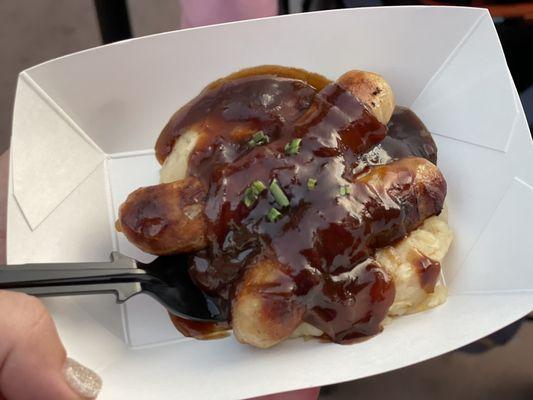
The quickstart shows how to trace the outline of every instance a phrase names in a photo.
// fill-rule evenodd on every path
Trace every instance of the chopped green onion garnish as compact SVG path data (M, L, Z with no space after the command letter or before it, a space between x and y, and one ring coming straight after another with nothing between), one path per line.
M291 142L286 144L284 148L286 154L289 155L297 155L300 149L300 144L302 140L301 138L296 138L298 139L293 139Z
M339 191L341 196L345 196L349 194L351 191L351 189L349 185L342 185Z
M269 142L269 137L265 135L263 131L259 131L255 133L254 133L252 137L248 142L248 146L253 147L263 145Z
M266 187L262 181L258 180L257 180L252 183L251 187L259 194L265 190L266 188Z
M275 208L271 208L268 212L266 216L269 222L274 222L281 218L282 214Z
M256 180L245 190L244 195L244 200L243 198L244 203L247 207L251 207L255 202L258 198L259 194L263 192L266 188L262 181Z
M280 207L285 207L289 205L289 201L287 197L280 186L279 186L278 182L274 179L271 183L269 188L275 200Z
M247 188L244 194L244 203L247 207L251 207L251 206L257 199L257 197L255 196L250 188Z
M314 190L315 186L316 188L317 180L314 178L308 178L307 183L307 188L310 190Z

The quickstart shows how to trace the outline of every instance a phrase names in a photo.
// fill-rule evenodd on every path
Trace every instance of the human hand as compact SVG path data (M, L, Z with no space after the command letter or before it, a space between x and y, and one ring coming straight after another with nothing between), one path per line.
M0 290L0 400L35 400L53 400L95 398L101 387L102 381L95 373L73 360L68 359L52 319L41 302L34 297L19 293ZM5 255L8 164L9 156L7 152L0 156L0 264L5 264ZM252 400L317 400L320 388L312 388L259 397Z
M96 397L101 387L101 379L92 371L66 356L66 352L61 342L52 319L41 302L34 297L19 293L4 291L0 291L0 400L36 400L70 400ZM0 155L0 264L5 264L6 212L8 168L8 152Z

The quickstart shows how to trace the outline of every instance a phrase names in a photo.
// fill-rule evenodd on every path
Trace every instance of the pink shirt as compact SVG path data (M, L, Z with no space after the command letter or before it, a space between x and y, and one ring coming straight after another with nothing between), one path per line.
M181 15L180 28L187 28L241 20L273 16L278 14L278 0L181 0Z

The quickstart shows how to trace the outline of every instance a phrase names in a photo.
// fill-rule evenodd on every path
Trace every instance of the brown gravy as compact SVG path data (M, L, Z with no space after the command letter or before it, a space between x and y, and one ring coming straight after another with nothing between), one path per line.
M229 336L228 330L230 329L229 323L218 323L194 321L182 318L170 313L169 314L170 318L175 327L185 336L189 337L193 337L200 340L205 340L218 339Z
M385 212L373 213L373 204L381 199L358 181L371 165L385 164L402 157L419 156L436 163L436 146L423 124L410 110L400 107L396 109L387 129L356 99L339 86L318 75L292 68L263 66L238 72L212 83L197 97L175 114L164 129L156 145L157 158L161 161L169 154L176 139L188 128L196 125L202 132L209 132L198 144L189 161L189 174L203 180L209 187L205 210L208 222L210 247L190 256L190 275L202 290L225 301L228 309L237 284L248 266L270 259L276 260L295 283L294 298L307 309L304 320L322 330L329 339L338 342L349 342L378 333L396 293L392 279L372 258L376 249L400 240L408 232L400 223L402 210L391 200ZM186 335L205 336L218 331L215 327L172 318L175 325ZM267 187L248 206L243 200L247 189L258 180ZM432 290L436 281L435 268L423 265L421 274L425 290ZM275 180L289 203L283 207L267 188ZM259 132L268 139L258 145L250 144L251 134ZM294 139L301 139L296 153L286 153ZM399 176L382 178L410 181L410 175L401 171ZM277 219L268 218L273 208L280 214Z
M422 289L429 293L433 293L437 282L439 278L441 270L441 266L439 262L432 259L426 256L415 249L412 249L408 257L411 264L415 266Z

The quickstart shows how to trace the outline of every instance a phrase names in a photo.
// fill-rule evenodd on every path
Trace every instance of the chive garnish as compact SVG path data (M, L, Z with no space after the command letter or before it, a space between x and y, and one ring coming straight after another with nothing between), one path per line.
M247 207L251 207L255 202L258 198L259 194L261 194L266 188L262 181L258 180L256 180L245 190L244 195L244 200L243 198L244 203Z
M271 183L269 188L277 204L281 207L285 207L289 205L289 201L287 197L278 183L277 180L274 179Z
M248 146L253 147L263 145L269 142L269 137L265 135L263 131L259 131L255 133L254 133L252 137L248 142Z
M269 222L274 222L281 218L282 214L275 208L271 208L267 213L267 215L266 216Z
M345 196L349 194L351 191L351 189L349 185L342 185L339 190L339 192L341 196Z
M247 188L244 194L244 203L249 209L253 203L257 200L257 197L254 195L252 190L250 189L252 188Z
M307 186L308 190L314 190L316 186L317 182L317 179L313 178L308 178L307 182Z
M266 187L262 181L258 180L257 180L252 183L251 187L255 190L258 195L266 189Z
M297 155L300 149L300 144L302 140L301 138L296 138L291 141L291 142L286 144L284 148L286 154L289 155Z

